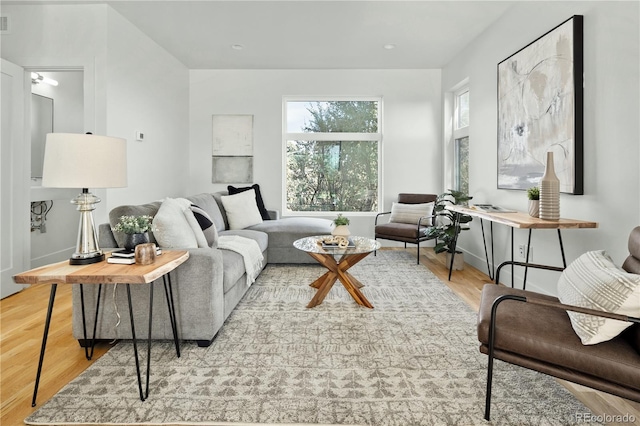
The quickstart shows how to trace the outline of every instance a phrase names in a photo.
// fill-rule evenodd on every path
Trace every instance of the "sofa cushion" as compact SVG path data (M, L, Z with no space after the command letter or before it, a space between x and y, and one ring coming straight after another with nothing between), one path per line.
M233 195L254 189L255 195L256 204L263 220L269 220L271 219L267 210L264 204L263 198L262 198L259 185L255 184L249 187L237 188L233 186L229 185L228 190L229 195Z
M434 206L434 202L428 203L412 204L394 203L392 204L391 215L389 221L391 223L404 223L416 225L421 217L431 216L433 211ZM426 226L431 223L430 219L423 222Z
M241 254L228 250L220 250L223 257L223 281L224 293L229 291L245 273L244 259ZM252 239L258 243L260 250L264 253L268 245L268 236L266 233L253 230L228 230L220 232L220 235L236 235Z
M563 271L558 282L558 298L563 303L593 309L633 316L640 317L640 275L628 273L615 265L610 257L603 250L586 252L573 262ZM616 336L632 324L631 323L573 312L569 312L572 326L584 345L589 345L606 341Z
M121 216L142 216L144 215L155 216L162 202L159 201L141 205L125 205L116 207L109 212L109 221L111 229L117 224ZM124 247L125 234L120 232L113 232L114 237L119 247ZM150 242L156 242L156 240L153 232L149 232Z
M253 189L249 191L245 191L234 195L221 196L221 200L225 209L230 229L234 230L243 229L260 223L263 221L255 201L255 192Z
M291 248L294 241L298 239L310 236L331 234L332 226L332 221L328 219L303 217L290 217L277 220L265 221L249 228L251 230L264 232L269 234L269 248L280 247Z
M158 243L161 247L172 248L198 248L198 243L191 226L187 218L184 213L185 209L190 211L190 202L185 199L178 199L166 198L162 203L158 211L153 220L154 232L155 237Z

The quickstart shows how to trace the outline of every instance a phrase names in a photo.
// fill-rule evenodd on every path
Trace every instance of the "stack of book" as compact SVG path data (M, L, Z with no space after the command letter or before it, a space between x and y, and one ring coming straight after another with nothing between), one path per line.
M124 249L111 252L111 256L107 258L107 263L126 264L135 264L135 252L130 250ZM156 247L156 256L161 255L163 251L158 247Z

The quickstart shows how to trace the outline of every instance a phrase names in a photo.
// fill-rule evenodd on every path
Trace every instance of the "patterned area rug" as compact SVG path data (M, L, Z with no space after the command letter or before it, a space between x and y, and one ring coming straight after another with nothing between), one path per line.
M365 285L363 292L376 308L372 310L357 305L338 282L321 305L309 310L305 306L316 291L307 285L325 271L319 266L268 265L241 301L209 348L199 348L191 342L184 343L182 357L177 359L171 343L157 342L152 346L152 374L149 400L139 401L131 342L120 342L27 419L26 424L226 424L231 423L389 425L487 425L483 418L487 358L479 353L476 332L476 314L410 254L400 251L381 251L368 257L349 271ZM590 411L550 377L498 361L495 366L491 424L528 425L563 425L576 423L576 414Z

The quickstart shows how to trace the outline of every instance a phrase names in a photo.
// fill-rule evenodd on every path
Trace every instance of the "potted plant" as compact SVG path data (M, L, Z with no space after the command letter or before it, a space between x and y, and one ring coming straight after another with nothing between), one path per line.
M437 253L447 252L447 264L450 264L451 255L454 251L454 242L457 233L470 229L467 225L473 219L470 215L459 214L459 222L456 227L455 220L456 213L446 209L446 205L465 205L472 197L460 191L451 190L438 196L435 203L434 210L434 214L436 217L436 225L430 228L427 235L437 241L433 250ZM464 263L462 252L456 249L454 269L461 270Z
M120 232L125 234L124 247L125 249L133 251L136 245L149 242L149 236L148 232L153 230L152 217L148 215L136 216L126 216L120 216L118 223L113 227L113 231Z
M340 213L333 221L335 227L333 231L332 230L332 235L341 236L349 236L350 232L348 228L350 221L347 217L344 216Z
M527 189L527 196L529 201L528 204L528 211L530 216L537 218L539 217L539 200L540 194L539 187L535 186Z

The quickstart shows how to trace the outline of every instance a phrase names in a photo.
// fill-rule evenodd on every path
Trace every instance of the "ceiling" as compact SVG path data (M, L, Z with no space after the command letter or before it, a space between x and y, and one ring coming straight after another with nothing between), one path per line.
M461 1L455 0L389 1L269 0L248 1L192 0L99 0L69 1L43 0L38 3L107 3L190 69L405 69L442 68L467 45L489 27L512 5L515 1ZM384 45L394 45L391 50Z
M106 2L190 69L392 69L441 68L504 13L513 2L487 1L223 1L208 0L190 1L138 1L121 0ZM390 44L394 45L393 50L384 47Z

